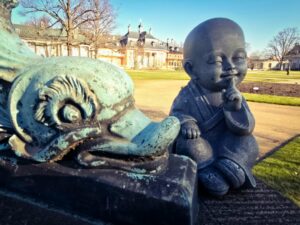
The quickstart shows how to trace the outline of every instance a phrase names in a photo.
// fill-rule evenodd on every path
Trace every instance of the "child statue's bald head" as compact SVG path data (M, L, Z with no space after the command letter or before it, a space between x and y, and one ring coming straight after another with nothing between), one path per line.
M245 69L247 68L244 35L240 26L231 20L224 18L214 18L204 22L195 27L188 35L184 44L184 67L186 71L191 77L193 79L202 79L201 83L205 83L209 82L203 79L204 75L208 79L215 82L215 86L219 86L217 89L224 85L224 78L228 75L224 75L227 70L231 70L235 73L238 69L238 74L233 76L237 83L241 81L246 73ZM209 88L214 88L212 83ZM223 80L223 84L221 85L221 80Z
M239 25L233 21L225 18L215 18L206 21L200 24L193 29L188 35L184 43L184 60L192 59L197 54L201 53L206 50L210 48L214 48L215 49L219 47L230 38L232 40L237 40L238 42L231 43L234 45L239 43L243 48L245 47L244 36L243 32Z

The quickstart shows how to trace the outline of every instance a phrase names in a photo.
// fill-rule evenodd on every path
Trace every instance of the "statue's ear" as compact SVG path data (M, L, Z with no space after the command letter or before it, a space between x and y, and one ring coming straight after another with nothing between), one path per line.
M185 60L183 66L186 73L191 77L192 77L193 71L193 66L191 60Z

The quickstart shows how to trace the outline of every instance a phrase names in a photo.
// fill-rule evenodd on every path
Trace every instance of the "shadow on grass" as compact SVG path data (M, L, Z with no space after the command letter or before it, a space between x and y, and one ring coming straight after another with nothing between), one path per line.
M299 164L300 160L300 136L294 138L287 143L282 146L278 147L270 153L257 163L257 164L253 169L255 176L262 180L271 187L279 191L283 195L290 199L294 202L300 207L300 168Z

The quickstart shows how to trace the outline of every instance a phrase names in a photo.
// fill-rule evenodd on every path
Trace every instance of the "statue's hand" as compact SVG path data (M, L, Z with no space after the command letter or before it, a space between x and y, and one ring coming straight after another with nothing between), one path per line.
M188 121L183 124L182 123L181 131L183 136L188 139L198 139L196 138L200 137L200 135L201 133L199 128L197 124L193 121Z
M224 103L224 107L226 110L233 111L237 111L241 109L242 103L242 96L238 89L235 86L234 81L232 81L228 88L223 90L223 95L222 95Z

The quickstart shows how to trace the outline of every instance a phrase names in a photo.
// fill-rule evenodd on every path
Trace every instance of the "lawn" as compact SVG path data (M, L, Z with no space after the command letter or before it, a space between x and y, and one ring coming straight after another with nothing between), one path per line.
M127 70L126 72L130 75L133 80L186 80L190 79L188 75L183 71L179 71L161 70Z
M277 96L272 95L258 94L247 93L243 93L243 95L247 101L248 101L273 104L284 105L296 106L300 106L300 98L298 97Z
M300 207L300 137L298 137L293 140L284 146L273 154L257 164L253 169L255 176L263 181L271 187L279 191L283 195L290 199L294 202Z
M284 71L248 71L248 73L245 80L247 82L262 82L281 83L296 83L300 84L300 71L290 71L290 75L286 75L286 72Z
M285 71L248 71L248 73L246 77L245 82L260 82L283 83L299 83L300 85L300 71L291 71L289 76L287 76ZM190 79L186 73L182 70L178 71L162 70L127 70L128 74L132 77L133 80L186 80Z
M289 76L287 76L285 71L249 71L244 82L259 82L282 83L298 83L300 86L300 71L291 71ZM157 70L126 70L133 80L188 80L190 79L187 74L183 71ZM247 93L242 93L248 101L276 104L285 105L300 106L300 98L295 97L277 96L253 94Z

